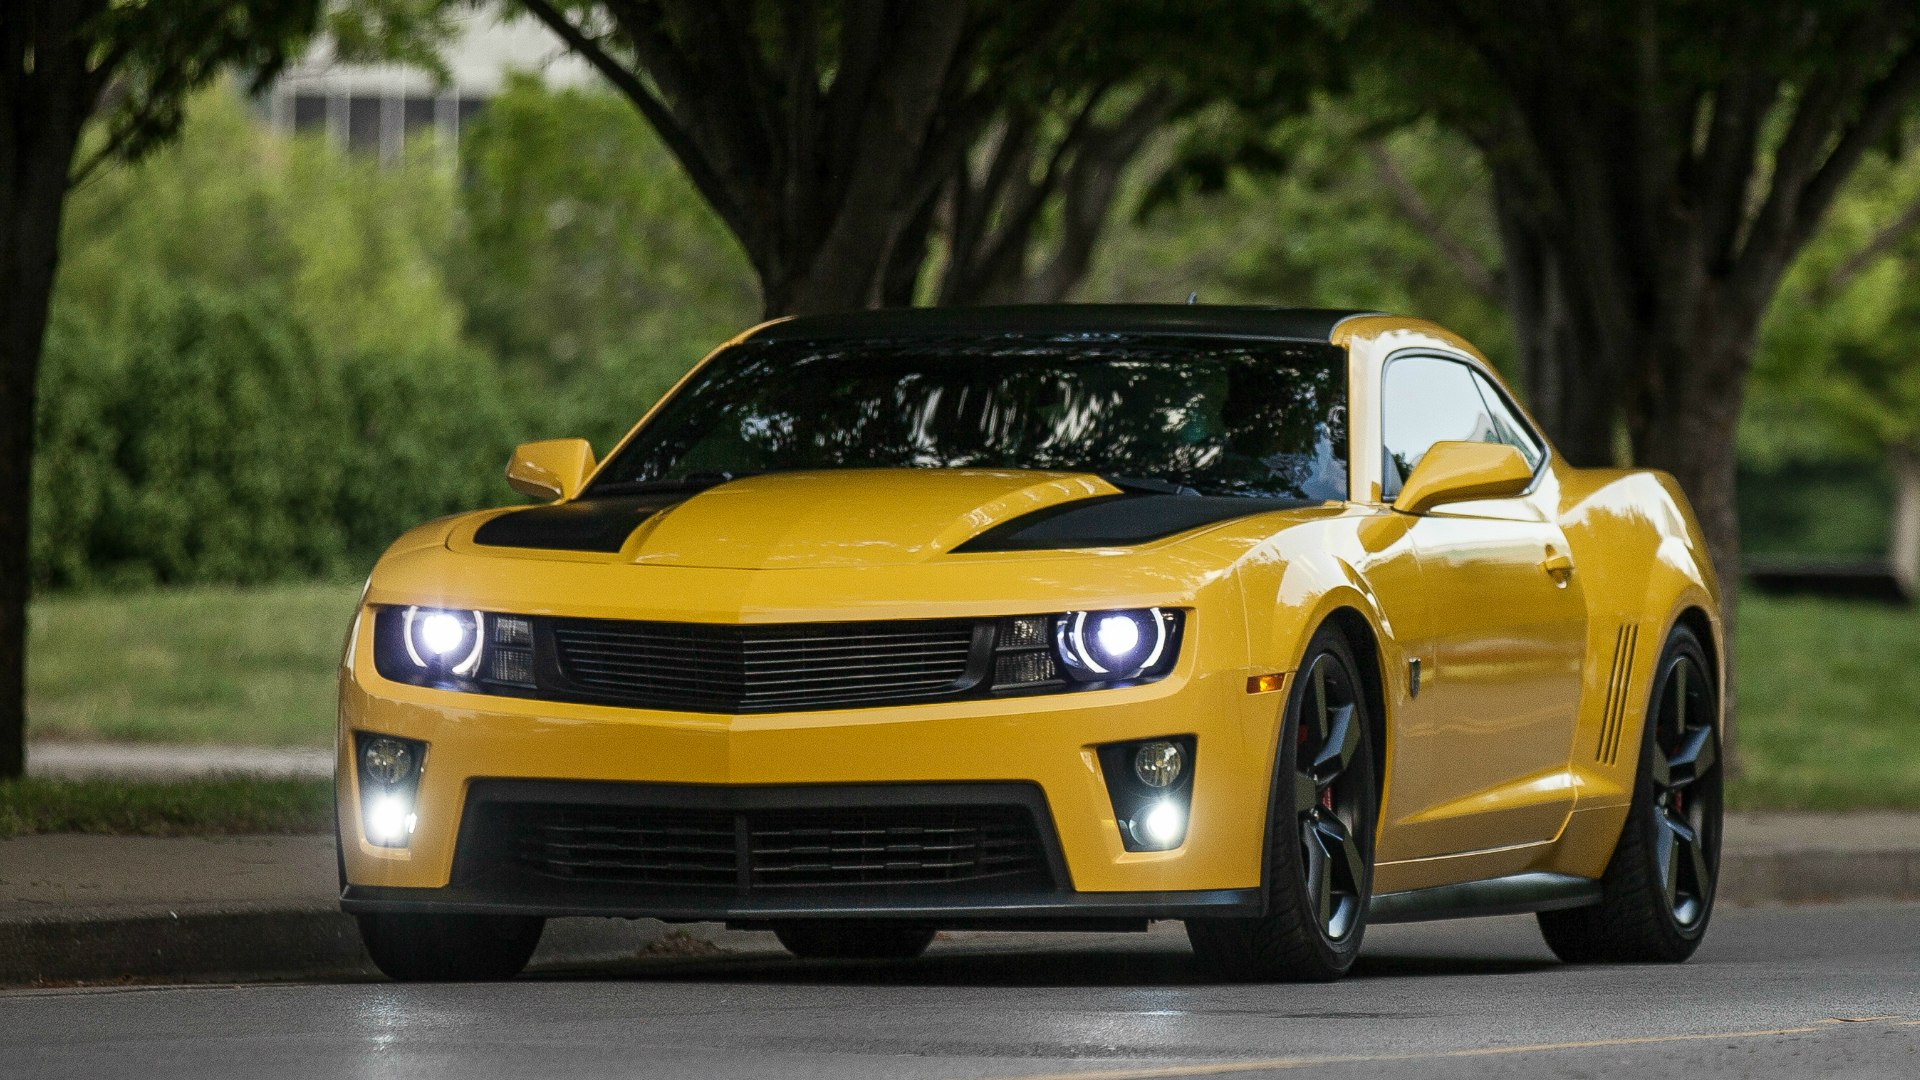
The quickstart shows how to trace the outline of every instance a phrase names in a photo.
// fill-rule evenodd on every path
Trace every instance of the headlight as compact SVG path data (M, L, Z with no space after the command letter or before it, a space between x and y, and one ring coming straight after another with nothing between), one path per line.
M531 622L525 617L468 610L415 606L379 607L374 618L376 668L383 677L396 681L439 688L473 691L492 688L507 692L535 687L534 646Z
M463 676L471 676L478 667L483 644L484 618L480 612L408 607L402 613L403 639L408 657L419 669Z
M994 633L994 664L991 691L996 694L1092 689L1156 680L1168 674L1178 657L1186 613L1176 609L1149 608L1069 612L1047 615L1017 616L998 620Z
M1057 654L1070 675L1081 681L1123 681L1132 679L1157 666L1167 651L1172 619L1159 608L1069 613L1058 618L1055 630Z

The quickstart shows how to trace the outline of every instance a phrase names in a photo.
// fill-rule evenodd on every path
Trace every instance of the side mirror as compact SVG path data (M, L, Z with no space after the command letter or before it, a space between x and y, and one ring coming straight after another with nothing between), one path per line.
M512 454L506 472L508 483L514 490L534 498L548 500L573 498L594 468L595 458L590 444L585 439L568 438L522 443Z
M1483 499L1507 498L1522 494L1532 482L1533 472L1517 449L1506 444L1460 441L1443 441L1432 444L1406 481L1392 508L1403 513L1420 514L1440 505Z

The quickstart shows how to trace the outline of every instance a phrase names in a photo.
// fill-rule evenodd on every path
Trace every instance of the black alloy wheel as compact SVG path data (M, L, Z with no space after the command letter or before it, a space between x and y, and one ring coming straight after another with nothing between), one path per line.
M1206 967L1230 978L1328 982L1345 974L1358 954L1371 894L1373 844L1378 795L1367 705L1351 648L1337 628L1323 627L1315 636L1290 688L1267 835L1267 914L1255 918L1189 919L1187 929L1196 954Z
M542 937L545 921L541 917L497 915L378 913L360 915L357 921L367 953L382 972L397 981L493 981L513 978L524 969Z
M1678 962L1690 957L1704 935L1713 905L1721 844L1723 789L1716 686L1703 648L1693 631L1679 626L1670 637L1654 676L1633 803L1614 855L1603 878L1604 900L1596 906L1541 914L1539 920L1549 946L1566 962Z

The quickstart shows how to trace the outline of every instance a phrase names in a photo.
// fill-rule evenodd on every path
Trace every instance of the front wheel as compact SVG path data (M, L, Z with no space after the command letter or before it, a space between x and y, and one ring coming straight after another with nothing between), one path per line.
M1374 756L1366 701L1351 647L1338 629L1322 626L1311 642L1288 695L1268 824L1267 914L1252 918L1189 919L1185 925L1196 956L1207 969L1227 978L1305 982L1332 981L1347 973L1359 952L1370 900L1377 801Z
M1691 956L1704 936L1713 905L1721 839L1722 793L1717 697L1705 651L1693 631L1678 626L1667 642L1654 677L1633 798L1620 840L1603 877L1603 901L1595 906L1539 914L1539 923L1549 947L1565 962L1681 962Z
M488 981L510 979L524 969L541 938L545 920L537 917L483 915L377 914L360 915L358 921L363 942L376 967L395 981Z

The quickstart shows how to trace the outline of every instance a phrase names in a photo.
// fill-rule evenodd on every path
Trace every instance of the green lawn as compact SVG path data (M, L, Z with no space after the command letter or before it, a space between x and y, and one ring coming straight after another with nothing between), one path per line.
M359 590L359 585L311 584L248 589L204 588L52 597L33 604L29 624L29 730L32 737L102 738L115 740L278 745L332 745L336 666Z
M330 745L335 665L357 586L330 584L247 589L198 589L50 598L36 603L31 614L30 729L34 736L188 742ZM1730 794L1734 806L1789 808L1920 807L1920 612L1871 604L1749 596L1743 603L1739 633L1739 742L1743 772Z
M1737 744L1742 771L1728 792L1734 808L1813 809L1920 808L1920 610L1868 603L1750 596L1743 601L1737 633Z
M175 782L133 782L118 780L53 780L34 778L0 783L0 838L41 833L95 833L150 836L329 832L333 824L333 793L330 781L223 777Z

